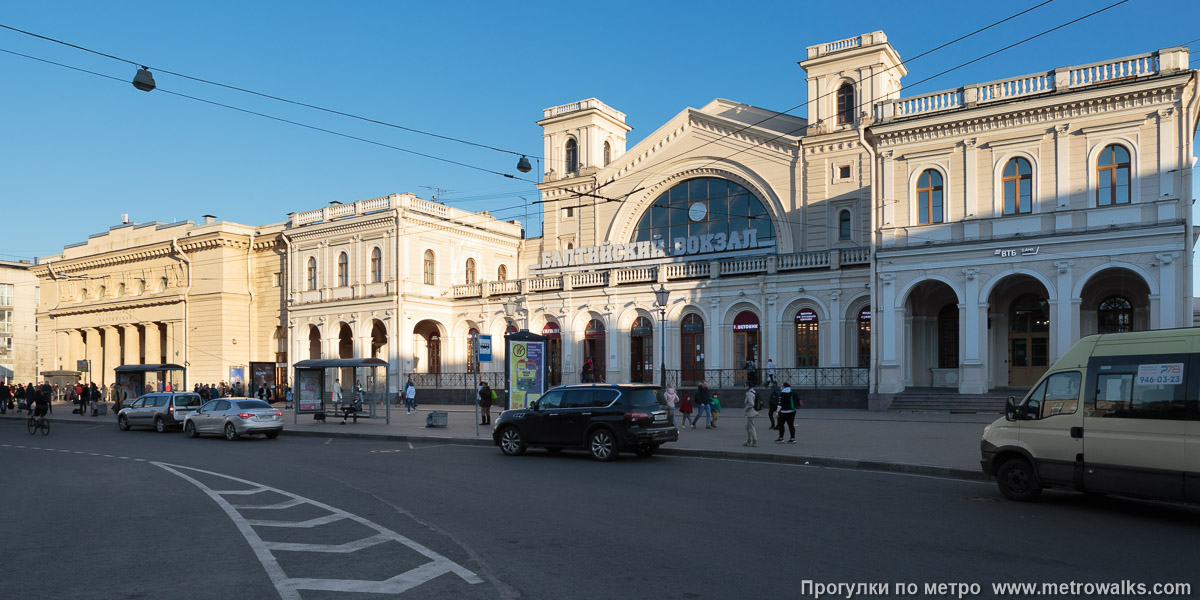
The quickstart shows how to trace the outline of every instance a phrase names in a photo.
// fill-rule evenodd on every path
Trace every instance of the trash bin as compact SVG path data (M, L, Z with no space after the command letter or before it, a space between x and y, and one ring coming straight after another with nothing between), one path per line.
M427 422L426 427L446 427L448 420L448 413L443 411L432 411L427 414Z
M100 402L97 407L98 409L98 415L106 415L108 411L108 407L106 403Z

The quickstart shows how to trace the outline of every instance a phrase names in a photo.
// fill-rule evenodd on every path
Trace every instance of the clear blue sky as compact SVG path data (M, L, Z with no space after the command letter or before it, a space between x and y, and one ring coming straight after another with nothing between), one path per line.
M801 60L806 46L882 29L904 59L1041 2L1034 0L991 3L927 2L640 2L573 3L449 2L80 2L12 0L0 12L0 22L155 67L536 156L541 154L540 109L594 96L628 115L630 147L680 111L720 97L780 111L807 100ZM0 100L0 258L47 256L118 223L123 212L136 222L198 219L203 213L253 225L284 221L286 213L406 191L430 198L429 186L451 190L441 197L450 205L525 220L524 200L538 199L534 185L161 93L133 89L133 66L2 29L0 48L112 75L118 82L0 52L0 70L6 82ZM1200 49L1200 2L1136 0L920 85L914 82L1115 2L1058 1L909 64L904 96L1189 43ZM291 106L156 72L158 87L531 179L515 171L516 157ZM541 234L537 208L530 207L529 235Z

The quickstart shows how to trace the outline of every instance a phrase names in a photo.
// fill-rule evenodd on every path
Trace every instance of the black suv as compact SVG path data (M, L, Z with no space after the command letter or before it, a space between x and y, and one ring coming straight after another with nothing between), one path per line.
M493 438L504 454L512 456L523 454L528 446L543 447L553 453L569 447L587 449L594 459L602 461L614 460L621 451L633 450L638 456L651 456L662 443L678 441L678 431L670 419L667 407L659 400L658 387L650 385L622 384L578 384L560 386L552 389L533 402L529 408L505 411L496 420Z

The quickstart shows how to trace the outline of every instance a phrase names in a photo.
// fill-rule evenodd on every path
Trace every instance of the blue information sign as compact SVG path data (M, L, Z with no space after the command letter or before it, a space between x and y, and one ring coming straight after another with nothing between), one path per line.
M477 344L476 344L478 356L477 359L480 362L492 362L492 335L478 335Z

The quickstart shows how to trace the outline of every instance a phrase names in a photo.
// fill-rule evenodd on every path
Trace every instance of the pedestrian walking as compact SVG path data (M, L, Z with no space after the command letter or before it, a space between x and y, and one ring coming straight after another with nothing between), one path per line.
M753 358L748 358L744 365L745 371L745 379L752 386L756 384L757 368L756 364Z
M775 383L775 365L772 358L768 360L766 367L767 383Z
M790 387L790 383L785 382L781 391L780 400L780 404L777 416L779 435L775 443L784 443L784 431L786 425L790 431L790 438L786 443L795 444L795 426L794 422L796 413L796 403L794 395Z
M756 394L753 387L748 383L746 384L744 415L747 418L745 424L747 436L747 441L743 445L749 447L756 447L758 440L754 419L758 416L759 412L756 408Z
M681 429L686 428L689 417L693 411L693 406L690 401L689 397L686 394L680 402L679 408L682 424L678 426Z
M679 398L678 394L673 386L669 386L664 394L664 401L666 402L668 409L668 421L674 424L674 415L676 408L679 403Z
M778 382L772 382L770 388L768 407L768 414L770 422L770 428L773 430L777 428L775 413L777 412L780 400L781 390Z
M586 383L592 382L594 374L594 364L591 357L587 357L581 369L581 382Z
M405 396L406 414L410 414L416 410L416 398L417 388L409 376L405 385Z
M712 429L711 416L711 398L708 387L702 381L698 386L695 396L696 400L696 413L692 421L692 426L694 430L701 415L705 416L706 422L706 429Z
M481 410L482 419L480 425L486 425L490 424L490 409L496 397L496 393L491 389L487 382L481 382L478 394L478 404Z
M285 395L286 409L293 409L293 397L292 390L289 386L285 386Z
M712 395L710 406L711 406L712 418L711 428L717 428L717 423L719 415L721 411L721 406L718 394L714 392Z
M9 410L13 408L12 401L12 394L11 389L6 382L0 379L0 414L4 414Z

